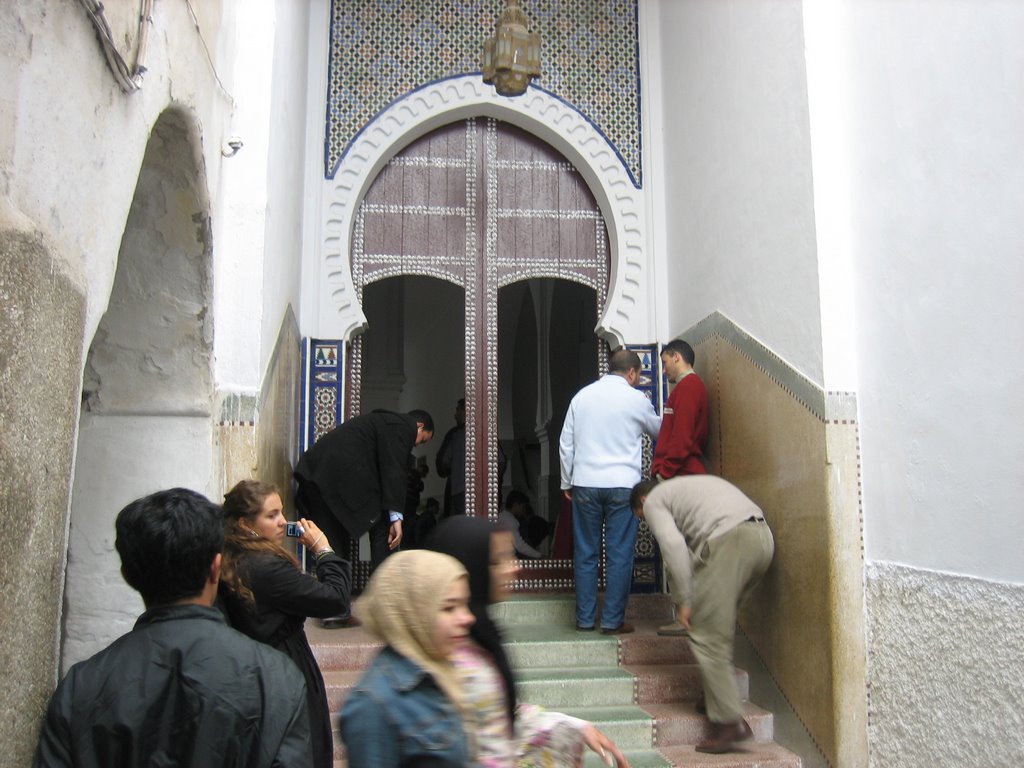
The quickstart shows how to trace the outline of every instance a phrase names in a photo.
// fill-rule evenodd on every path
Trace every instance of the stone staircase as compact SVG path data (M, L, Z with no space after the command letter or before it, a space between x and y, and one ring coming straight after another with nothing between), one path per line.
M707 735L707 719L695 713L694 702L700 691L700 675L686 639L658 637L655 628L666 621L668 607L663 595L632 595L627 619L637 627L635 634L614 636L575 632L572 595L521 595L495 607L495 619L506 628L507 652L519 680L519 699L590 720L618 744L635 768L671 766L734 768L801 768L801 759L773 741L773 714L747 702L745 716L756 738L741 745L741 750L723 755L707 755L695 752L694 744ZM346 766L336 718L344 697L380 646L362 628L324 631L309 620L306 631L322 668L335 723L336 768ZM737 682L746 702L748 681L746 672L737 670ZM595 768L605 765L590 752L584 765Z

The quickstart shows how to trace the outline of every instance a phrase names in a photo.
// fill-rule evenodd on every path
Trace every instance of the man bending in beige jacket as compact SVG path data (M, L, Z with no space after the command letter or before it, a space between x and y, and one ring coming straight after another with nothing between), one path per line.
M774 553L774 541L760 508L729 482L712 474L676 477L660 483L645 480L633 488L630 501L634 513L646 522L659 544L667 568L678 621L689 631L690 645L698 661L703 682L706 712L712 725L711 738L696 745L697 752L728 753L736 743L753 735L743 716L733 668L734 635L738 606L768 569Z

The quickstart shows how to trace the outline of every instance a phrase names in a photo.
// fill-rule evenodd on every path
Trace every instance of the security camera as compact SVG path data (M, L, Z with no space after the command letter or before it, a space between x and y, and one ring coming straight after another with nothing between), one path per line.
M226 147L222 149L222 155L226 157L233 157L243 146L243 140L237 136L232 136L228 139Z

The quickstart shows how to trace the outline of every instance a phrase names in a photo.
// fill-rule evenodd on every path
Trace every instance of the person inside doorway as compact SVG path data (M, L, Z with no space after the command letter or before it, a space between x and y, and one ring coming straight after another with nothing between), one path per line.
M549 523L535 514L529 499L524 492L513 489L506 497L503 510L498 516L497 521L503 528L512 532L515 550L520 558L538 559L544 557L538 547L549 532Z
M465 398L460 398L456 404L454 414L455 425L446 432L435 459L435 466L439 476L446 478L443 501L443 517L465 514L466 464L465 435Z
M467 463L466 446L466 417L465 398L460 398L456 404L454 414L455 425L445 434L435 460L435 467L439 476L446 478L443 501L443 517L466 515L466 483ZM506 465L506 457L499 443L497 447L498 469L498 488L500 488Z

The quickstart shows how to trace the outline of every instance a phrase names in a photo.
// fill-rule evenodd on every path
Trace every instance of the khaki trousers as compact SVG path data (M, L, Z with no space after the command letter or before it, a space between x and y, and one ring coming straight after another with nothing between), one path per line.
M733 662L735 629L738 606L765 573L772 559L774 547L771 531L765 522L746 521L727 533L706 543L694 565L693 598L691 608L690 644L700 667L709 719L716 723L733 722L742 716L742 707L736 683Z

